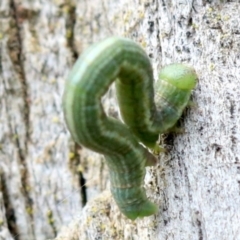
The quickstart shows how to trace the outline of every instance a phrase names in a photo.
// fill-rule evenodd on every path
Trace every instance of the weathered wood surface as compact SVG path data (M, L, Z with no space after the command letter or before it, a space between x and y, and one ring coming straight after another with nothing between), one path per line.
M209 239L240 239L240 142L240 90L239 86L240 76L240 1L172 0L168 1L138 0L134 1L124 0L44 0L0 0L0 168L0 239L35 240L53 239L58 233L57 239ZM194 66L199 76L199 83L193 94L193 100L197 105L187 111L181 123L185 130L185 134L175 134L164 142L170 151L159 157L159 163L156 167L148 168L146 179L146 187L149 197L159 204L159 214L132 222L123 217L119 212L109 192L107 171L101 156L74 145L64 125L61 102L65 79L77 56L92 43L111 35L126 36L140 43L146 50L151 58L156 76L162 65L173 62L184 62ZM116 114L115 100L110 92L105 103L108 112ZM87 200L86 207L82 208Z

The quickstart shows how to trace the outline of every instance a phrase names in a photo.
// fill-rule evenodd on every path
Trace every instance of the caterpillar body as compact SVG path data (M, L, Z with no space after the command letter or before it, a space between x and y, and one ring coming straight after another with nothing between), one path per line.
M94 151L104 154L109 170L112 194L121 212L127 217L133 220L137 218L151 215L157 213L158 207L147 198L143 185L145 174L145 166L153 164L155 158L140 142L149 148L154 148L159 135L173 127L181 115L189 100L192 90L195 86L197 78L195 71L190 67L180 64L167 65L161 72L154 89L153 71L150 60L144 51L139 45L128 39L116 37L111 37L94 45L84 52L75 64L67 80L63 97L63 105L65 120L71 134L75 141ZM125 124L106 115L101 104L102 97L115 80L121 115Z

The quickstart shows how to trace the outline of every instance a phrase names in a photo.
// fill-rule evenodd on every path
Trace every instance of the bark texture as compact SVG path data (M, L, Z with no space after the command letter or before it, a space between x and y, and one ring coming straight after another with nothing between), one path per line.
M0 0L0 204L0 239L13 240L39 240L54 239L58 240L133 239L143 240L172 239L207 239L236 240L240 239L240 92L239 84L240 78L240 1L170 0L80 0ZM149 197L160 206L158 215L137 220L133 222L122 216L113 200L109 191L108 175L102 156L75 145L65 127L61 105L61 99L67 74L78 56L87 46L104 38L113 35L128 37L141 44L151 58L156 76L161 66L174 62L183 62L195 67L199 77L198 85L193 94L194 107L188 109L180 123L184 130L184 134L175 134L164 136L163 145L170 151L160 155L158 165L147 169L145 185ZM117 109L113 90L109 92L104 102L107 113L117 115Z

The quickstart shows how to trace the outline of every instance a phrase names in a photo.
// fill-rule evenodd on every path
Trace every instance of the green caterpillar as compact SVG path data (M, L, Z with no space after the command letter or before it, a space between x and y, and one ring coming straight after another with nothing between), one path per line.
M169 65L162 69L155 87L155 97L154 90L153 70L149 58L141 47L129 39L115 37L111 37L99 43L95 44L82 54L75 64L68 78L63 98L63 104L65 119L69 130L75 141L94 151L104 155L109 169L112 194L122 213L130 219L134 220L138 217L148 216L156 213L158 209L156 205L148 200L143 185L146 165L152 165L156 159L140 142L149 148L154 149L160 133L163 133L173 127L182 114L183 110L188 103L192 89L196 86L197 75L193 69L181 64ZM125 124L105 114L100 100L115 80L121 115Z

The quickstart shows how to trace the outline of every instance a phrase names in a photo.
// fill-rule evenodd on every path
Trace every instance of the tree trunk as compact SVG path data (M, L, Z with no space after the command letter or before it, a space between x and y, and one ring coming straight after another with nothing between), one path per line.
M0 140L0 239L35 240L52 239L58 235L56 240L97 239L185 239L240 239L240 179L240 106L239 102L240 94L239 82L240 76L240 1L170 0L139 0L135 1L123 0L44 0L0 0L0 105L1 117ZM133 39L145 49L152 61L156 78L160 67L173 62L183 62L194 67L199 77L199 81L192 98L195 106L188 109L179 122L185 133L165 136L162 141L168 152L160 155L157 166L147 168L145 187L149 198L160 206L158 214L132 222L124 217L119 211L109 191L108 172L103 157L75 144L65 126L61 104L62 95L67 74L80 53L92 43L113 35L123 36ZM117 114L117 108L113 94L110 90L104 102L105 109L110 114Z

